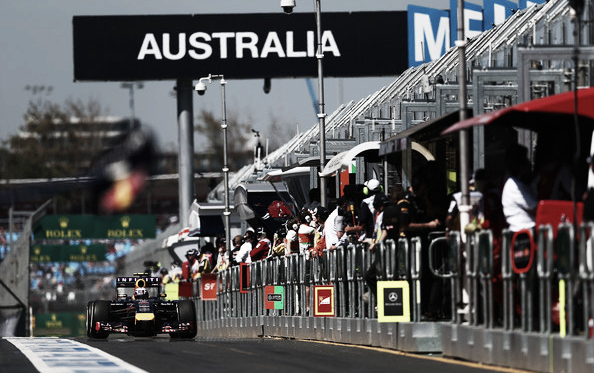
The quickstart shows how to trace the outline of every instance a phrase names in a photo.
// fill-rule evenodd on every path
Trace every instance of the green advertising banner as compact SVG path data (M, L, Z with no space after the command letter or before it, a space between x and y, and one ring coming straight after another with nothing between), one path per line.
M57 239L66 240L89 239L144 239L155 238L156 234L156 219L154 215L144 215L135 214L131 215L106 216L86 215L47 215L41 218L34 228L34 239Z
M30 262L85 262L93 262L106 260L107 249L105 244L92 244L90 245L32 245L30 249Z
M84 313L66 312L59 312L57 313L46 313L36 314L33 316L34 336L84 336L86 333L85 322L86 316Z

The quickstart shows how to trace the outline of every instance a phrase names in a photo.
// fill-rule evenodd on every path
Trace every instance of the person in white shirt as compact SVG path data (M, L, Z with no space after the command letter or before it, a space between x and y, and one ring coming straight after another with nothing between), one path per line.
M516 232L525 229L532 229L535 225L535 215L538 202L534 192L530 187L530 163L527 157L527 148L518 144L514 144L506 151L506 163L509 176L504 185L502 192L502 206L505 217L511 231Z
M229 257L229 253L226 249L226 247L224 239L220 242L218 249L218 252L217 261L214 269L213 272L221 272L227 268L229 267L230 260Z
M326 243L326 248L329 250L335 250L339 244L343 242L346 237L344 234L345 232L345 226L343 217L339 213L340 203L341 205L342 201L340 201L338 206L331 212L327 219L325 224L323 233L325 237Z
M253 245L252 243L255 238L254 231L248 230L245 235L245 242L241 246L237 253L236 260L237 263L252 263L250 253L253 249Z

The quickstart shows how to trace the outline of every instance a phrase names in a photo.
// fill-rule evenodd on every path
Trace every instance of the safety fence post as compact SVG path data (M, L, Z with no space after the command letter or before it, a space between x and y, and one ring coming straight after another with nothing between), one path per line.
M367 263L369 255L370 254L366 247L363 243L359 242L355 246L354 261L355 271L354 275L356 280L356 290L355 288L357 298L356 315L361 318L365 317L366 313L366 305L363 299L363 295L365 292L365 282L364 275L369 267L364 263Z
M289 315L291 308L291 300L288 298L290 285L288 281L287 265L286 264L288 258L284 256L282 257L274 257L265 264L265 271L266 277L264 286L283 286L285 290L284 293L285 301L283 310L263 310L261 314L264 315L275 315L279 313L282 315ZM262 304L265 300L264 299L265 295L263 295ZM264 307L263 303L261 307ZM265 292L265 287L263 289Z
M553 266L554 262L553 257L553 230L550 224L539 226L537 233L537 274L539 281L539 331L542 333L550 333L552 326L552 307L553 301L552 294Z
M328 261L327 259L328 273L327 284L335 284L336 286L337 280L337 250L328 251ZM337 305L339 304L338 297L338 291L334 291L334 304Z
M582 283L583 313L584 335L585 339L591 339L594 335L594 277L594 252L593 248L594 238L591 233L594 231L594 222L589 222L580 224L579 237L579 253L580 257L579 264L579 277Z
M411 283L412 292L411 290L413 302L413 321L417 322L421 321L421 257L421 251L422 247L420 237L413 237L410 241L411 249L409 250L410 258L410 269L412 285Z
M299 254L292 254L287 258L286 277L286 283L288 286L291 293L291 309L289 314L292 316L296 316L299 308L299 296L298 298L299 290L298 283L299 281L297 269L298 262L298 258Z
M232 298L231 304L232 314L231 312L232 317L236 317L239 315L241 307L239 288L240 284L239 273L239 266L235 266L231 268L232 278L231 286Z
M488 328L493 328L494 324L493 284L493 235L491 230L483 230L481 231L475 232L474 237L476 269L479 277L482 288L482 318L484 325Z
M348 311L347 316L351 318L360 317L363 313L362 297L365 285L363 277L364 272L362 260L363 252L364 249L362 244L358 242L350 242L345 249L346 269L346 280Z
M461 236L459 231L450 231L446 236L448 248L449 269L453 275L451 278L451 297L452 295L451 304L452 322L459 324L462 320L458 312L459 302L461 302L463 293L462 285L463 285L461 268L463 269L462 263L463 263L461 244Z
M503 310L504 308L503 326L504 330L509 331L513 330L514 326L514 294L513 281L514 275L511 266L511 240L513 232L505 229L502 233L502 245L501 249L502 263L503 298Z
M305 315L305 309L306 305L305 294L306 294L305 287L305 255L300 253L296 255L295 267L294 269L296 273L297 298L298 306L296 310L296 314L303 316Z
M451 304L452 318L456 317L456 298L456 271L455 267L451 265L452 261L456 261L451 259L453 251L450 246L450 240L453 238L447 237L439 237L431 240L428 250L429 268L433 275L443 280L450 279L450 284ZM439 263L436 263L436 258L440 256L443 260ZM459 241L459 232L452 232L452 235L458 237ZM447 252L442 252L445 247ZM442 251L438 251L440 248Z
M558 271L559 283L559 312L560 332L563 337L565 334L576 335L575 321L574 296L574 290L576 278L574 269L576 268L575 263L575 255L574 251L575 247L574 233L574 229L572 224L566 222L559 224L557 232L556 245L557 256L556 267ZM567 310L567 316L562 315L565 307ZM565 318L568 326L564 327Z
M335 287L337 311L336 314L339 317L344 317L346 313L346 278L345 274L346 264L344 258L345 253L345 249L343 246L339 246L335 251L336 259L336 276Z

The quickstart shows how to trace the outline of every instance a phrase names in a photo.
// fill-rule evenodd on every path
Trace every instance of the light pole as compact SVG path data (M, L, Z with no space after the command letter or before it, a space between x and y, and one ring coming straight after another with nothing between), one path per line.
M469 215L471 207L470 204L470 196L468 183L469 177L468 156L468 130L462 129L459 135L459 146L460 156L459 154L460 167L461 203L459 207L460 213L460 231L464 242L466 242L466 235L464 230L470 219ZM458 49L459 59L458 73L459 95L459 118L461 122L466 119L467 100L466 77L466 63L465 50L466 44L464 24L464 0L457 0L458 9L457 16L457 32L458 40L454 43Z
M318 115L320 150L320 173L324 169L326 158L325 129L325 120L326 116L325 111L323 73L323 59L324 57L322 45L321 9L321 0L315 0L316 20L317 46L316 59L317 57L318 79L318 91L319 99L318 104L319 106ZM327 206L326 199L327 201L326 181L326 177L320 177L319 187L320 191L320 204L325 207ZM296 5L295 0L281 0L281 6L286 14L292 14L293 9Z
M229 195L229 179L228 156L228 151L227 146L228 142L227 131L226 104L225 87L227 83L223 75L214 75L210 74L206 77L200 78L199 82L195 85L195 90L199 96L204 95L207 88L203 81L207 81L211 84L213 80L219 80L221 87L222 115L221 127L223 131L223 146L224 144L223 166L222 170L224 174L224 199L225 235L225 241L226 249L230 254L231 247L230 226Z
M135 82L137 83L129 82L124 82L126 83L121 83L121 88L128 89L129 91L129 104L131 112L129 131L132 131L134 128L135 115L135 111L134 106L135 106L134 99L134 88L142 89L144 87L143 82Z

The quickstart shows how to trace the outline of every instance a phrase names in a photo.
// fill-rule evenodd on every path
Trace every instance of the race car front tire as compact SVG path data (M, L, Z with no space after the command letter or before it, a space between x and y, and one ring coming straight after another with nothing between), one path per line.
M109 319L110 303L109 301L99 300L100 301L89 302L87 310L87 337L95 339L105 339L109 336L109 332L103 331L97 331L95 328L97 322L107 322Z
M179 300L177 309L178 315L178 319L179 323L189 323L191 326L189 330L170 334L172 338L193 338L197 335L196 316L196 312L194 302L190 300Z
M86 312L86 335L89 337L91 337L91 333L92 325L91 326L92 321L92 317L91 317L93 305L94 305L94 302L90 301L87 303Z

